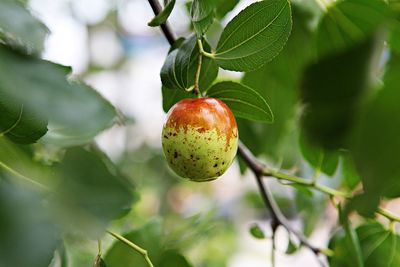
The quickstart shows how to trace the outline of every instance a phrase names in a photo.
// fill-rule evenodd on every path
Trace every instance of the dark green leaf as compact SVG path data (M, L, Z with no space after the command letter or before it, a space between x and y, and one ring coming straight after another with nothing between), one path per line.
M43 199L29 191L20 189L10 184L5 180L0 180L0 234L1 238L0 247L0 266L9 267L13 266L24 267L41 267L48 266L51 261L58 242L58 234L56 230L56 226L52 223L48 212L43 205Z
M328 151L309 143L301 135L299 142L301 152L303 156L310 165L328 175L331 176L335 173L339 162L339 151Z
M351 129L361 101L368 83L370 72L370 60L373 54L374 40L370 39L368 41L342 53L333 55L320 60L308 67L304 75L301 88L302 100L304 105L304 109L302 119L302 124L306 139L314 144L330 149L342 147L348 134Z
M263 231L259 226L259 225L255 223L256 224L252 224L249 230L252 236L256 238L257 239L265 239L265 235Z
M171 89L167 88L163 85L162 88L163 108L164 112L168 112L171 107L176 103L183 99L188 98L195 97L193 94L182 90L176 89Z
M7 97L1 90L0 86L0 137L4 135L12 141L16 143L24 144L28 144L36 142L40 138L47 132L47 121L33 113L34 112L29 111L29 105L24 104L20 102L16 102L15 99Z
M237 4L238 4L240 0L220 0L217 2L219 2L216 7L216 15L218 18L222 18L229 12L234 9Z
M133 200L133 188L111 165L104 156L94 152L87 151L82 148L72 148L67 150L64 159L55 170L57 174L61 179L56 188L51 202L58 219L62 221L59 223L72 231L94 236L102 232L110 221L119 217L129 211Z
M290 255L295 253L296 252L297 252L300 247L295 244L292 240L290 236L289 235L288 245L286 250L285 253Z
M290 34L292 25L290 5L288 1L284 0L267 0L254 3L246 8L242 11L228 23L223 32L218 43L215 55L215 59L220 66L225 69L237 71L250 71L259 68L279 54L283 48Z
M148 23L148 26L155 27L159 26L164 23L166 22L172 11L174 7L176 0L170 0L166 5L163 10Z
M362 178L365 193L372 198L376 198L380 196L393 197L400 197L400 182L399 184L400 173L398 152L400 151L400 107L399 103L400 95L399 87L400 77L400 57L393 55L387 67L387 71L384 77L384 87L369 104L365 113L362 117L353 139L354 160Z
M38 53L42 51L44 44L45 37L49 32L45 25L44 25L30 14L21 3L15 0L2 0L0 3L0 41L4 41L8 44L22 47L29 53Z
M198 37L200 37L207 31L209 27L212 23L214 19L215 12L214 11L215 5L215 1L213 0L193 0L193 2L191 8L191 18L194 29Z
M177 49L173 50L167 57L161 70L160 76L164 86L171 89L187 89L193 86L195 81L195 77L198 65L199 56L199 52L196 35L192 35ZM218 68L213 59L203 57L202 66L200 75L199 86L201 91L206 90L212 83L215 79L218 73ZM207 43L203 45L205 50L211 49Z
M89 87L83 84L75 82L67 82L66 77L70 72L70 68L62 66L21 54L4 46L0 45L0 91L2 95L7 95L13 98L16 102L24 103L24 107L37 117L49 119L49 130L44 139L47 142L60 146L77 145L89 142L101 131L111 126L117 117L115 108L95 91Z
M245 85L233 82L222 82L215 84L207 91L207 95L211 97L218 98L225 102L233 112L235 116L251 120L262 122L273 122L274 118L271 110L265 99L255 90Z
M175 251L171 250L166 250L161 254L158 265L156 266L163 267L192 267L192 266L187 260L184 256Z
M317 47L320 55L326 55L333 52L342 51L350 47L360 44L371 36L390 16L390 10L384 1L378 0L348 0L344 1L337 1L336 4L330 7L319 24L317 38Z

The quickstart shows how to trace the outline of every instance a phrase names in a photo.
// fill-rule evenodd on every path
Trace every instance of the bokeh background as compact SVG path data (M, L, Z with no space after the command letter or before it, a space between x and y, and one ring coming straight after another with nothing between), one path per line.
M204 184L191 183L177 177L168 168L162 155L160 134L165 115L162 106L161 84L159 73L169 47L159 29L148 27L147 22L154 16L147 0L30 0L28 5L31 11L47 25L51 32L46 42L43 58L72 67L73 75L80 78L97 90L110 101L129 119L126 125L117 125L101 134L97 139L97 143L135 184L140 194L129 215L113 223L112 228L120 232L131 230L153 220L162 219L168 230L187 241L185 254L196 266L219 267L260 267L270 266L271 252L271 231L268 224L269 216L259 196L255 181L250 172L241 174L238 162L234 162L226 174L216 181ZM325 247L337 218L333 208L326 207L323 196L316 194L308 199L299 198L291 188L282 186L274 181L269 181L278 202L295 227L307 229L311 242L317 246ZM280 229L277 234L276 266L320 266L311 251L304 249L293 255L287 255L288 235L284 229ZM97 250L96 242L71 238L67 243L73 267L91 266ZM188 36L190 26L184 1L177 1L176 6L169 20L178 36ZM249 229L255 222L264 230L267 239L257 240L249 233ZM226 23L243 8L254 1L242 0L222 21L222 25ZM240 74L220 70L220 77L235 79L241 78ZM312 211L305 214L299 213L298 202ZM306 174L313 174L311 170L307 173L307 163L301 162ZM105 236L105 247L109 246L112 240ZM218 33L219 29L217 25L212 31ZM335 186L335 178L328 181ZM322 218L314 215L322 213ZM304 216L308 217L305 225Z

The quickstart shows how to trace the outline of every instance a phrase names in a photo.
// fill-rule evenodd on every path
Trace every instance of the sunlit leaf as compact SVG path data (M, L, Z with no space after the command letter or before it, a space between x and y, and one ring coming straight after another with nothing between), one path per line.
M273 59L283 48L290 34L292 25L290 3L285 0L266 0L251 4L230 21L223 31L217 46L215 54L215 58L220 67L230 70L239 71L250 71L259 68L267 62Z
M207 92L208 96L220 99L229 106L235 116L247 119L252 120L263 122L273 122L273 115L271 110L265 99L255 90L245 85L233 82L221 82L213 85Z
M166 22L172 11L175 5L176 0L170 0L166 5L163 10L148 23L149 26L154 27L160 26L162 24Z

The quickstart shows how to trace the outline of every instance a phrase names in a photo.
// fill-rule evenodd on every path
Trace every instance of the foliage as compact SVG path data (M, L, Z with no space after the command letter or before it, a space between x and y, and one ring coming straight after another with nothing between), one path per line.
M221 99L230 107L238 120L240 138L254 156L261 156L265 163L242 155L241 169L243 173L248 167L257 177L272 176L295 191L292 197L285 197L281 204L294 200L296 205L286 205L301 221L305 235L309 235L320 221L329 202L325 195L329 196L339 218L326 249L313 247L297 232L287 227L289 237L286 255L296 253L302 246L326 255L330 266L388 267L400 265L399 235L395 226L400 218L380 207L383 200L392 200L400 197L400 173L398 152L400 148L400 41L399 4L394 0L318 0L314 1L286 0L266 0L254 2L236 14L225 26L222 22L227 14L239 6L240 0L192 0L187 16L192 30L172 44L160 72L164 112L180 100L192 97L213 97ZM207 191L202 187L178 180L167 168L159 149L140 147L113 161L97 146L95 139L102 131L126 120L114 106L100 94L71 74L71 68L42 59L46 36L50 33L47 27L28 10L23 1L3 0L0 4L0 219L0 266L67 267L88 265L113 267L124 266L223 266L234 248L233 237L232 211L206 217L196 216L188 217L178 206L187 199L170 199L190 188ZM166 21L178 5L173 0L164 2L164 9L149 22L149 26L161 26L166 31ZM106 232L117 238L116 242L106 241L104 254L100 244L97 252L80 247L81 240L103 240ZM254 223L248 233L257 239L268 239L270 234ZM242 80L217 77L220 69L244 73ZM247 210L255 210L256 214L266 214L259 201L242 201ZM154 195L159 201L158 221L145 204ZM272 237L276 226L276 214L273 209L269 214L272 224ZM121 236L107 230L111 227L125 233ZM204 246L202 237L210 248L200 249L195 245ZM213 26L221 27L221 33L213 32ZM293 213L284 209L281 215ZM218 231L211 229L214 224Z

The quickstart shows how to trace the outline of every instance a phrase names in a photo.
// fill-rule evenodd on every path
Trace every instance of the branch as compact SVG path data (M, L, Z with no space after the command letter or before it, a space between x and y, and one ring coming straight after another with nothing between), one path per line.
M175 43L176 39L176 37L170 26L168 22L167 21L164 23L160 25L162 26L160 26L164 35L168 41L170 45L173 45ZM162 10L162 8L158 0L148 0L149 3L155 15L158 15Z

